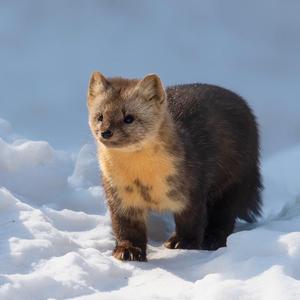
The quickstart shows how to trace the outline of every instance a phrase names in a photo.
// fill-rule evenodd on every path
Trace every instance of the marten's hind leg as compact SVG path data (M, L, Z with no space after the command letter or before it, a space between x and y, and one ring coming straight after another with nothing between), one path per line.
M237 184L232 186L225 192L220 196L213 198L208 201L208 217L207 224L204 236L204 240L201 248L207 250L215 250L221 247L225 247L226 245L227 237L233 232L236 218L237 218L237 205L239 200L241 187Z

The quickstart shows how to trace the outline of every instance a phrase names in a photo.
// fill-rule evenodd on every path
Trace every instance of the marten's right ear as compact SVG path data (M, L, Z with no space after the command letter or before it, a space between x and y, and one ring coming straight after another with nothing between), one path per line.
M155 74L149 74L140 81L138 82L137 87L139 93L143 95L145 99L150 100L155 100L159 103L163 103L166 98L166 94L162 83L159 77Z
M95 97L102 93L103 93L108 89L109 85L109 84L105 77L99 72L93 72L90 78L88 90L88 102L93 101Z

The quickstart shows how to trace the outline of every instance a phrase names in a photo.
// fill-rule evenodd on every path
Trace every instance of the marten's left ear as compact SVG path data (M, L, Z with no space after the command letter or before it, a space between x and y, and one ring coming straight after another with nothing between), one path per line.
M90 78L88 90L88 102L92 101L96 96L102 93L106 92L109 87L109 84L104 75L99 72L93 72Z
M166 94L162 83L158 75L152 74L148 74L150 75L145 76L142 80L138 82L137 87L138 91L146 100L153 101L153 100L159 102L157 103L162 103L164 102L166 98Z

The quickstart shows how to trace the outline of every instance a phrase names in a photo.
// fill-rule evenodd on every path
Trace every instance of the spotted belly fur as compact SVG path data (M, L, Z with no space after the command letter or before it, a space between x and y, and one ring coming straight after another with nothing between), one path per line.
M170 155L161 145L157 144L143 148L143 150L134 152L124 152L103 148L99 155L102 172L113 188L120 202L123 209L134 208L145 210L164 211L180 212L185 206L187 201L184 193L176 165L178 163L177 158Z

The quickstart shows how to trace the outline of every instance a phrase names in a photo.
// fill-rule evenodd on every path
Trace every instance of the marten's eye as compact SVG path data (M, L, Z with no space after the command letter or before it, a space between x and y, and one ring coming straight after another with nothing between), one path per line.
M124 122L127 124L129 124L133 122L134 121L134 117L133 116L129 114L130 115L126 115L124 118Z
M103 120L103 115L101 114L100 113L97 117L97 121L100 122L104 121Z

